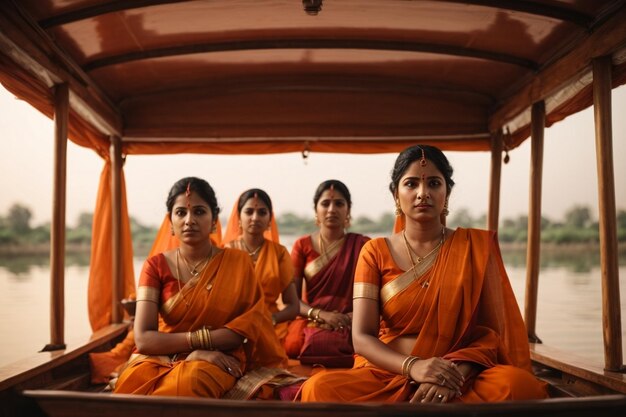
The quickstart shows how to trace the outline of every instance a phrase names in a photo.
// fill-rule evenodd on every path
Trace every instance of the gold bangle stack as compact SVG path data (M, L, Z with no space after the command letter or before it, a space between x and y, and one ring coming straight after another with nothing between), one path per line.
M190 333L189 339L192 350L197 349L209 350L213 350L213 346L212 341L210 330L206 328L202 328Z
M312 307L307 311L307 317L309 320L313 320L312 313L315 309L316 308Z
M402 366L402 375L408 378L410 378L410 371L412 367L420 358L417 356L407 356L407 358L403 361Z
M321 309L312 307L308 310L307 314L307 318L309 321L313 321L319 323L323 323L324 321L319 317L321 312Z

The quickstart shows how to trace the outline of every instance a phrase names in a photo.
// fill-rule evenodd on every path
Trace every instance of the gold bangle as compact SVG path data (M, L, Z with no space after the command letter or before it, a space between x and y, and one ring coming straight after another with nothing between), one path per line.
M307 318L310 320L312 320L311 313L313 312L314 308L315 307L311 307L308 311L307 314Z
M420 360L420 358L416 356L407 356L403 362L402 365L402 375L406 377L410 377L410 371L412 367L416 361Z
M208 338L208 349L210 350L214 350L213 347L212 340L210 332L210 329L206 329L206 331Z
M321 312L321 309L317 309L315 316L315 321L319 323L323 323L324 322L322 318L321 320L319 317Z
M194 351L191 337L192 333L191 332L187 332L186 334L187 344L188 342L189 351Z

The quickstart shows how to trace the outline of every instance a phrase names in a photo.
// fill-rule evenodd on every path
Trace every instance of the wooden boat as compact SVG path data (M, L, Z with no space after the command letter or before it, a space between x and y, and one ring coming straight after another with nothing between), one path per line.
M49 346L27 359L0 369L0 409L3 415L41 415L58 416L155 414L160 415L234 414L319 416L334 413L352 416L387 415L552 415L585 416L626 410L626 384L622 351L611 123L611 89L626 82L626 3L622 0L515 1L469 0L423 1L328 0L276 1L76 0L8 0L0 10L0 81L9 90L55 120L55 180L51 251L51 333ZM138 154L177 153L257 154L283 152L337 152L360 153L396 152L415 142L435 144L445 150L488 151L492 154L488 228L497 230L502 152L510 152L526 140L532 141L526 295L524 313L536 374L550 383L554 399L479 405L340 404L309 404L176 398L158 398L103 394L90 384L87 353L108 349L128 331L118 301L122 298L128 240L124 232L123 158ZM605 364L591 364L542 344L535 332L537 285L539 274L543 128L592 105L595 112L602 273ZM63 313L65 202L65 151L68 139L99 152L111 173L111 228L99 236L99 252L111 257L109 321L83 344L67 346L64 340Z

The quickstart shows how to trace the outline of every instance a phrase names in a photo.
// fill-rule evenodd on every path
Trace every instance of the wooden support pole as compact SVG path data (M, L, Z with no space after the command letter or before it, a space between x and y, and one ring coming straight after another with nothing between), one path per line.
M111 215L112 227L112 296L112 308L111 319L112 323L121 323L123 316L121 304L123 285L122 280L123 276L121 260L122 260L121 229L121 174L122 166L121 139L115 135L110 138L110 157L112 165L111 173L112 217Z
M593 59L593 89L596 153L597 165L599 212L600 251L601 263L602 303L603 334L605 351L605 369L609 371L619 371L623 370L620 299L618 258L614 171L613 164L611 89L612 85L611 62L610 56Z
M500 189L501 187L501 176L502 158L503 142L502 133L499 131L491 135L491 165L490 182L488 216L488 222L487 226L488 230L497 231L499 226Z
M54 98L54 167L52 213L50 236L50 268L51 278L50 299L51 303L50 326L50 343L44 347L43 351L65 349L64 334L64 271L66 212L66 183L67 161L67 147L69 104L69 88L67 84L60 84L55 87Z
M527 256L526 264L527 268L525 300L525 322L530 342L542 343L536 334L536 325L538 282L540 262L541 212L541 203L543 168L544 132L545 122L545 103L541 101L533 104L531 111L531 155L529 201Z

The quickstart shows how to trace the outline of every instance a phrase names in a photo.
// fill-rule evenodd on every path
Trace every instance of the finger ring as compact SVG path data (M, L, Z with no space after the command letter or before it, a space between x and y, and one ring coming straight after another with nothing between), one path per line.
M444 396L442 394L438 394L437 397L438 399L442 399Z
M228 372L231 373L232 373L232 368L228 367L227 367Z

